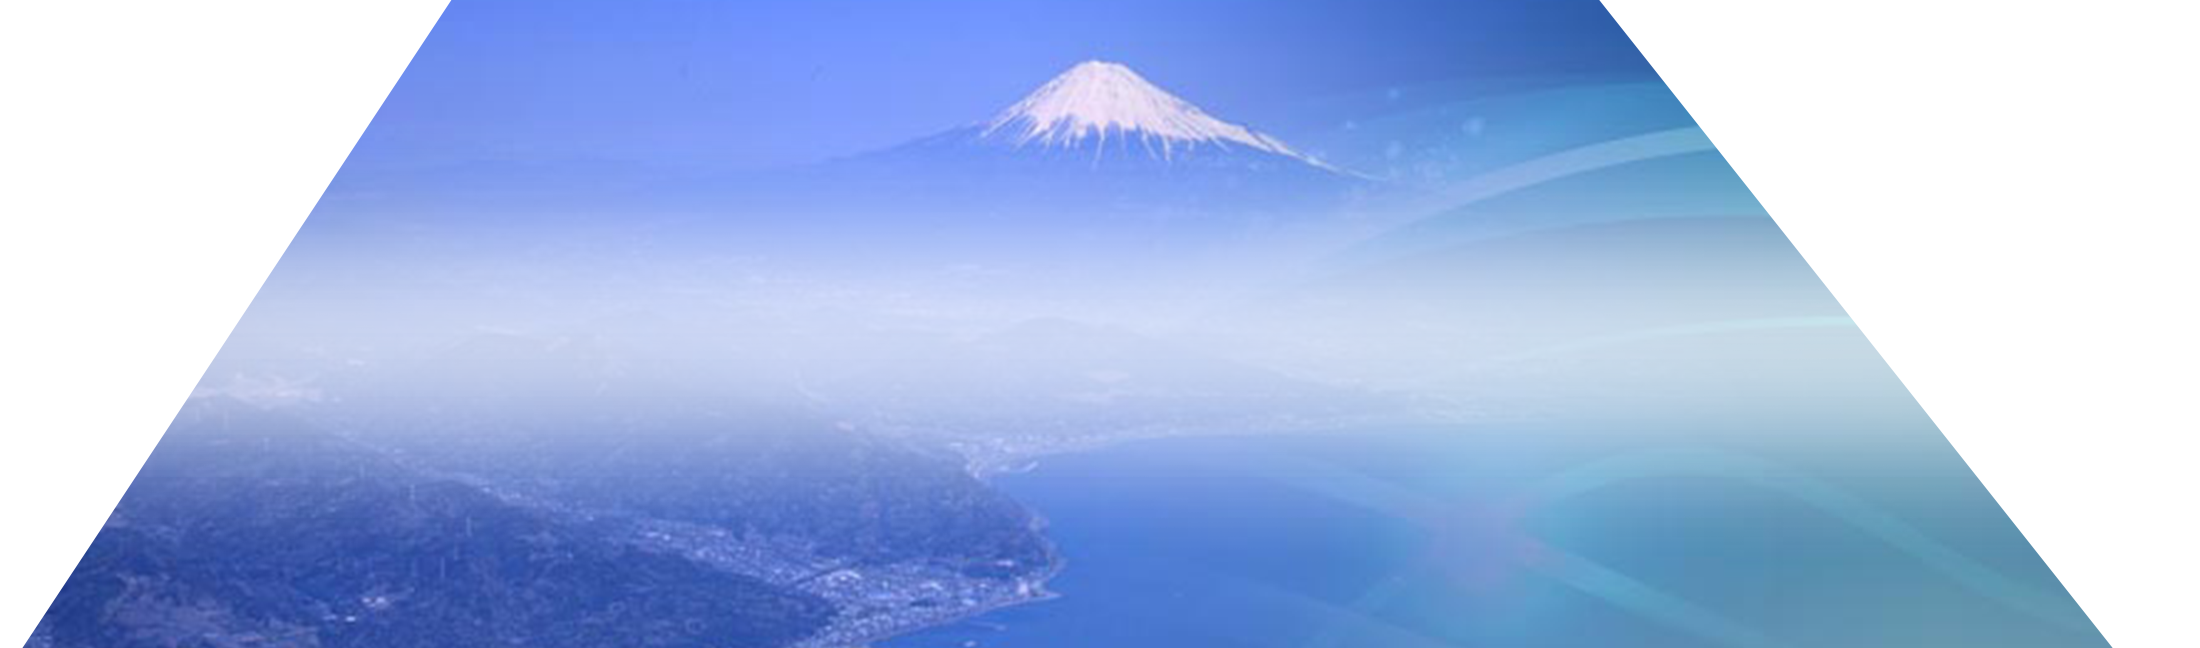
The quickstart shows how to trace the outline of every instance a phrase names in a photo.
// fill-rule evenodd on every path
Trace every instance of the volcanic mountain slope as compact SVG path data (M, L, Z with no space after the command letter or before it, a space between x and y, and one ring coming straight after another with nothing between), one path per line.
M1091 60L1071 68L995 117L976 133L976 140L1018 148L1086 154L1095 165L1143 160L1174 163L1222 153L1269 154L1280 167L1290 160L1326 170L1336 170L1296 151L1271 136L1213 118L1199 108L1150 83L1125 65Z
M905 144L801 167L727 175L637 195L616 213L677 213L651 236L662 243L651 254L736 255L795 273L904 279L949 268L1004 270L1067 290L1086 291L1134 272L1177 273L1219 252L1256 248L1310 224L1338 222L1388 187L1329 165L1272 136L1216 117L1115 63L1087 62L1070 69L997 114Z

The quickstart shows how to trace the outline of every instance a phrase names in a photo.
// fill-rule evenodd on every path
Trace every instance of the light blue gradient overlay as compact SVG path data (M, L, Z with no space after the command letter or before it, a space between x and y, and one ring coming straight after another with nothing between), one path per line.
M1469 403L1523 388L1521 367L1574 367L1551 393L1558 416L1523 424L1455 424L1310 437L1154 444L1056 460L1002 484L1049 515L1071 558L1058 601L987 618L1002 625L913 636L898 647L1080 636L1074 647L1127 641L1196 646L2108 646L2121 645L2121 311L2123 259L2123 159L2117 147L1986 114L1858 92L1727 83L1625 83L1487 95L1439 84L1336 98L1305 107L1306 147L1330 162L1409 189L1353 205L1343 225L1302 234L1283 250L1310 269L1270 279L1235 309L1331 286L1321 299L1356 299L1335 287L1458 250L1503 250L1534 234L1559 237L1623 223L1657 234L1665 223L1728 216L1813 233L1807 224L1842 224L1946 254L1979 281L1880 273L1877 247L1834 250L1854 270L1840 297L1786 292L1743 268L1675 294L1560 294L1489 294L1403 317L1368 303L1363 321L1330 329L1322 344L1360 351L1356 375ZM1717 403L1705 410L1617 405L1602 390L1567 394L1565 384L1605 380L1599 360L1625 360L1609 367L1695 367L1697 381L1671 384L1682 399ZM1443 329L1444 317L1505 308L1519 299L1552 303L1519 327L1559 336L1427 336L1407 329ZM1748 246L1754 242L1649 237L1640 246ZM1440 348L1458 363L1434 369L1405 360ZM1153 634L1090 624L1102 615L1154 627ZM1607 252L1592 245L1548 264L1579 264ZM1150 607L1098 599L1143 595L1171 597ZM1145 543L1154 535L1198 539L1193 548ZM1999 283L1990 277L2069 277L2058 283ZM1888 308L1857 310L1860 295L1880 294Z

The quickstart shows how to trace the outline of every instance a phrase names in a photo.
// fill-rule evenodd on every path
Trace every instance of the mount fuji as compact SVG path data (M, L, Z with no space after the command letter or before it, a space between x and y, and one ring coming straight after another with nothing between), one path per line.
M1090 60L1073 67L996 116L974 134L964 130L956 136L1027 151L1087 153L1097 165L1113 157L1143 158L1168 163L1219 153L1265 154L1332 171L1337 170L1298 152L1271 136L1211 117L1196 106L1160 88L1122 64Z
M779 266L851 272L851 267L908 283L952 270L957 291L1074 301L1109 301L1137 309L1158 301L1185 302L1191 292L1218 292L1186 276L1186 269L1212 263L1221 252L1334 213L1376 183L1321 162L1269 135L1214 116L1119 64L1087 62L1071 67L990 119L870 153L753 176L719 187L711 209L721 214L666 233L659 250L685 248L698 255L739 255Z

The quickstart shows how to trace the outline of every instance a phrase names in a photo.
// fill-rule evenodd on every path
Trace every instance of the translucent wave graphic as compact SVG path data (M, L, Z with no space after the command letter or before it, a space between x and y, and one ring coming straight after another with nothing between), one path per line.
M1892 119L1779 119L1687 127L1586 145L1429 187L1423 195L1365 206L1358 224L1373 232L1317 262L1310 275L1329 275L1436 248L1560 226L1719 213L1799 217L1933 231L2024 250L2117 277L2123 276L2123 162L2119 154L2043 136L1946 123Z
M1280 236L1269 255L1302 259L1302 273L1269 281L1256 293L1447 246L1558 226L1693 215L1765 215L1914 228L2018 248L2118 277L2123 273L2123 157L2122 150L2043 127L1931 103L1837 90L1730 83L1619 83L1431 102L1404 108L1374 99L1341 99L1356 118L1308 138L1339 164L1393 179L1393 194L1367 200L1334 227Z
M1716 448L1659 448L1595 461L1550 475L1521 494L1528 507L1540 507L1618 483L1658 477L1714 477L1780 492L1873 536L1984 597L2051 624L2103 637L2121 636L2121 616L2015 580L1959 552L1854 495L1780 463ZM1713 636L1732 646L1763 646L1753 633L1733 633L1741 627L1717 621L1690 606L1675 606L1673 598L1578 558L1561 558L1541 565L1556 576L1624 606L1691 630L1714 630Z
M1482 367L1589 351L1665 338L1681 338L1731 332L1762 332L1766 329L1892 329L1896 332L1915 332L1995 345L2070 362L2123 376L2123 361L2055 343L1968 325L1864 314L1816 314L1812 316L1766 316L1762 319L1732 319L1656 327L1604 334L1489 357L1455 371L1468 371Z
M1590 171L1662 158L1746 147L1774 147L1778 145L1895 145L2013 158L2123 182L2123 156L2049 136L1916 119L1879 119L1875 116L1828 116L1824 119L1763 119L1681 127L1578 147L1482 174L1452 187L1444 187L1432 199L1432 211L1448 209Z
M1543 558L1536 565L1540 571L1572 586L1639 615L1708 640L1712 644L1737 648L1779 648L1790 645L1753 628L1725 617L1717 612L1695 604L1573 553L1554 549L1545 549Z
M1895 549L1980 597L2061 629L2091 634L2092 624L2066 597L2016 580L1968 556L1871 503L1836 486L1764 458L1728 451L1704 449L1668 449L1637 452L1591 461L1535 481L1491 504L1453 504L1383 479L1324 462L1297 461L1269 476L1336 501L1380 512L1438 532L1439 538L1472 539L1470 555L1447 555L1458 548L1439 541L1416 564L1467 565L1448 577L1484 578L1536 573L1648 620L1719 646L1735 648L1778 648L1797 644L1538 538L1519 523L1532 511L1550 511L1576 496L1644 481L1672 477L1709 478L1774 493L1804 504ZM1301 598L1300 605L1325 628L1306 644L1310 648L1339 648L1375 628L1388 637L1413 631L1383 622L1370 613L1401 601L1421 572L1396 574L1342 605ZM1423 635L1406 645L1446 645L1444 640Z
M2115 146L1996 114L1868 92L1763 83L1704 83L1700 81L1627 81L1623 83L1575 83L1555 87L1536 81L1493 83L1477 81L1442 81L1306 101L1291 119L1301 124L1290 129L1294 140L1338 163L1412 185L1443 185L1539 158L1659 132L1681 132L1711 125L1829 119L1886 119L2034 136L2085 149L2116 154ZM1917 141L1911 134L1862 134L1866 141ZM1778 136L1778 143L1803 143L1787 136ZM1545 88L1515 89L1523 84Z
M1682 215L1768 215L1911 228L2007 246L2114 277L2123 277L2123 157L2119 148L1988 114L1855 92L1726 83L1628 83L1463 99L1422 99L1398 90L1337 101L1354 117L1308 145L1330 161L1416 187L1406 198L1374 200L1336 231L1306 231L1289 243L1289 255L1313 261L1308 272L1267 285L1273 289L1441 248L1548 228ZM1615 484L1667 477L1703 477L1775 492L1864 533L1978 596L2043 623L2096 637L2121 637L2121 615L2001 573L1847 491L1782 463L1721 448L1682 447L1624 452L1535 479L1494 515L1499 534L1511 534L1525 550L1508 560L1645 618L1721 646L1769 648L1792 642L1534 537L1516 524L1524 515ZM1485 358L1460 370L1654 340L1781 329L1883 329L1967 340L2123 376L2122 358L1994 329L1881 314L1799 314L1628 329ZM1487 516L1354 470L1307 459L1279 459L1253 469L1276 481L1447 534L1463 516ZM1373 585L1343 611L1365 611L1402 592L1395 580ZM1316 646L1341 643L1337 632L1317 638Z
M1578 147L1491 171L1433 192L1432 198L1408 206L1408 212L1443 213L1514 191L1604 169L1708 152L1788 145L1882 145L1886 147L1911 147L2010 158L2123 183L2123 155L2038 134L1912 119L1863 119L1859 116L1843 116L1839 119L1767 119L1682 127ZM1911 224L2032 250L2121 276L2121 245L2113 260L2093 250L2034 245L2024 237L2012 237L2002 228L1986 228L1955 220ZM2102 238L2078 233L2085 243L2098 245ZM1839 174L1839 167L1829 167L1830 174ZM1856 215L1834 215L1842 220Z

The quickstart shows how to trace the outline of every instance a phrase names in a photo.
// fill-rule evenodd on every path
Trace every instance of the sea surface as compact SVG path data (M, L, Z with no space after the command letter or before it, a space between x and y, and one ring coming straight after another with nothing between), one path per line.
M1045 459L1034 471L998 476L999 485L1047 518L1068 564L1050 587L1062 597L997 611L960 623L886 641L885 648L1210 648L1490 646L1536 647L1855 646L2006 647L2107 646L1938 433L1926 428L1907 445L1863 452L1710 442L1548 430L1435 430L1161 439Z

